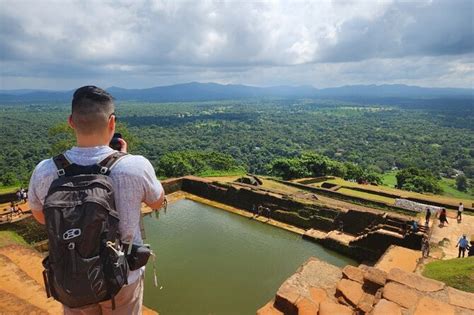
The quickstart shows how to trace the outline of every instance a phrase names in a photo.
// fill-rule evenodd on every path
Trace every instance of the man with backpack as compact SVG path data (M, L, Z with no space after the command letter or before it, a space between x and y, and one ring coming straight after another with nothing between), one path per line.
M44 160L37 165L31 177L29 189L29 202L34 218L47 227L49 243L49 256L43 262L45 269L44 275L47 292L63 304L65 314L117 314L142 314L144 262L134 267L129 258L133 248L140 247L143 243L140 230L141 206L142 202L154 209L160 209L164 199L164 191L150 162L145 157L127 154L127 144L123 139L119 139L121 146L120 152L108 147L115 131L116 118L112 95L95 86L84 86L75 91L72 102L72 112L68 120L76 135L77 146L51 159Z

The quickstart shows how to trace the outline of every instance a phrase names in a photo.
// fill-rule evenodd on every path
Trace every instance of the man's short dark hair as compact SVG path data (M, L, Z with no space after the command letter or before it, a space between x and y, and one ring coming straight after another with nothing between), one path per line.
M114 107L113 98L109 93L102 89L95 86L83 86L75 91L72 102L72 120L78 132L82 134L93 134L106 128L110 115L114 113Z

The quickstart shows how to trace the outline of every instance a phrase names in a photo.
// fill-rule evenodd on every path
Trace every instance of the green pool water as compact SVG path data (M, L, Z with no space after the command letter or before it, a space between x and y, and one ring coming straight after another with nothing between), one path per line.
M157 255L157 268L159 285L162 289L153 287L152 265L148 263L145 281L144 304L149 307L158 311L160 315L201 314L234 314L238 315L255 314L256 310L270 300L284 280L290 276L309 256L315 256L337 266L343 266L347 264L355 264L355 261L303 239L298 235L234 214L189 200L181 200L169 206L166 213L161 212L158 219L154 216L145 218L146 242L151 244Z

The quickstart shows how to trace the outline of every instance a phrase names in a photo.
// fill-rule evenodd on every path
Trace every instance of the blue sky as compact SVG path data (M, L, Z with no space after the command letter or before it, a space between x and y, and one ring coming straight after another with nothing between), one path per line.
M0 89L38 88L47 89L71 89L86 84L138 88L194 81L243 84L260 86L283 85L311 85L317 87L328 87L352 84L377 84L394 83L438 87L474 87L474 1L455 0L379 1L231 1L50 1L0 0Z

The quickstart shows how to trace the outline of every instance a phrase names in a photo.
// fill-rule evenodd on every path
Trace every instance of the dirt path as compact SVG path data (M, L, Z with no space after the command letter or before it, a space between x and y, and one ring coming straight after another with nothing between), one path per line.
M455 247L459 239L463 234L467 235L468 240L474 240L474 216L470 215L463 215L462 222L458 223L456 220L456 211L449 211L448 214L448 220L449 224L442 227L439 226L439 222L437 219L434 225L431 239L431 243L435 243L442 251L444 255L443 255L442 259L447 259L456 258L458 255L458 248Z

